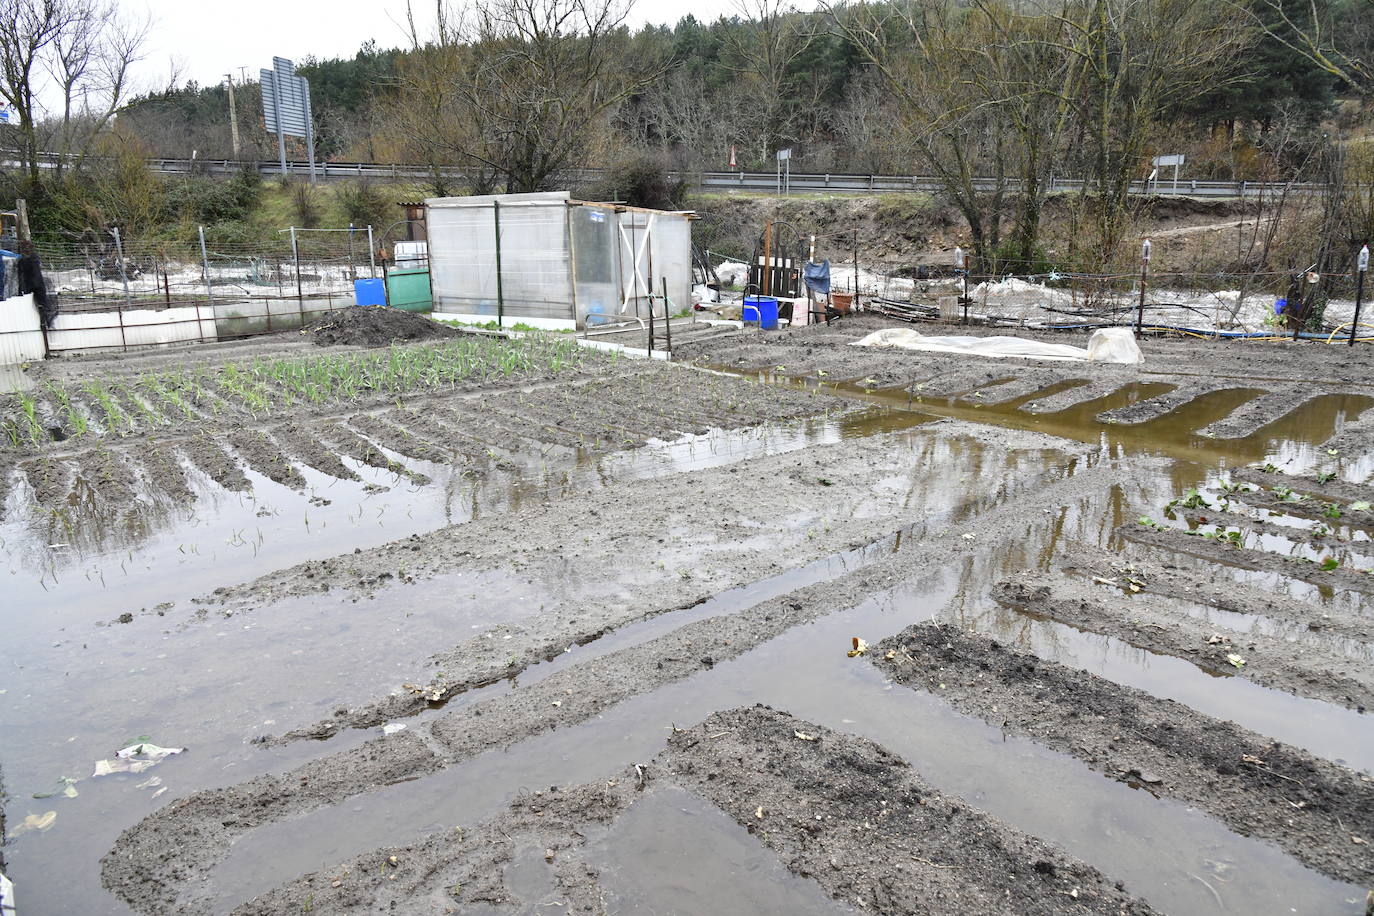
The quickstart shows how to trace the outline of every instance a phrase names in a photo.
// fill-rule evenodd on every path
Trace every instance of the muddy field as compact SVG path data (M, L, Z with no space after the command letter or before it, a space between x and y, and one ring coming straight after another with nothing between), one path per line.
M970 358L848 347L879 324L859 318L793 332L684 335L672 364L585 350L558 334L515 339L338 324L323 334L31 366L24 390L0 399L0 545L8 573L0 712L6 864L22 913L1292 913L1363 913L1374 881L1374 615L1374 362L1363 347L1150 339L1139 368Z

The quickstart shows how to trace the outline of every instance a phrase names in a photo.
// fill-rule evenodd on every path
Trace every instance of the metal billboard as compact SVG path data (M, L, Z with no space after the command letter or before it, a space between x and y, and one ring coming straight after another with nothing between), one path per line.
M281 170L284 175L288 173L284 137L291 136L304 139L309 157L310 180L315 181L313 139L313 121L308 80L296 75L293 61L274 56L272 69L260 69L260 83L265 124L267 131L277 135Z

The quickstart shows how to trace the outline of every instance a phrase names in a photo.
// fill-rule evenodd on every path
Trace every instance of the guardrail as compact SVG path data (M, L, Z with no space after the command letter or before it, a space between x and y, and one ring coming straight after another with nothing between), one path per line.
M940 191L942 183L932 176L865 175L848 173L793 173L788 183L792 192L875 193ZM1272 183L1241 181L1160 180L1148 182L1142 180L1131 183L1131 194L1220 198L1255 197L1278 193L1286 187L1290 193L1315 193L1327 189L1324 183ZM431 167L404 164L331 161L316 163L316 175L324 180L344 180L366 178L425 180L435 176ZM232 174L249 167L266 177L284 174L277 160L247 160L154 158L147 161L153 170L165 174ZM723 190L777 191L779 182L775 172L753 172L732 170L694 173L672 173L675 178L697 182L704 189ZM559 176L566 184L593 181L605 176L605 169L575 169L562 172ZM1048 182L1048 191L1079 191L1085 186L1084 179L1051 177ZM287 160L286 175L303 177L309 174L308 162ZM991 177L974 179L975 188L981 191L995 191L998 182ZM466 174L461 167L441 168L442 177L461 180ZM1005 189L1014 193L1020 189L1021 182L1007 179ZM45 167L55 166L58 156L44 156Z

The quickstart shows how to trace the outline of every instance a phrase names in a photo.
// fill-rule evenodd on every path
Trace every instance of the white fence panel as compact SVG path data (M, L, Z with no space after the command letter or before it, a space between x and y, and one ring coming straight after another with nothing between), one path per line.
M44 358L44 346L39 316L32 294L0 300L0 365L11 365Z
M58 313L49 332L49 346L53 352L151 346L216 339L214 310L201 305L153 310L142 309L104 312Z

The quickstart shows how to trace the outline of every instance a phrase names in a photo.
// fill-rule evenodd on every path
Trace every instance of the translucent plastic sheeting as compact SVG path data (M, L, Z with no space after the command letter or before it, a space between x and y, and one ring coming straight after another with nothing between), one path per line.
M850 344L854 346L965 354L975 356L1000 358L1013 357L1049 360L1088 361L1124 364L1137 364L1143 362L1143 357L1129 328L1109 328L1096 330L1089 340L1088 349L1016 337L926 336L907 328L888 328L876 331Z
M573 242L578 327L593 326L615 320L621 302L617 254L618 240L618 222L615 212L593 207L573 207L568 211Z
M498 197L444 198L427 201L432 293L436 311L496 317L500 311L515 322L522 318L575 319L566 215L566 191L557 194L505 195ZM497 201L499 200L501 287L497 287Z
M566 192L544 194L432 199L427 201L430 262L435 311L495 318L499 311L512 321L535 319L575 322L578 327L648 317L651 296L660 298L653 308L658 317L667 313L662 298L665 278L673 312L689 308L692 273L689 214L569 201ZM500 287L497 283L497 203L500 225Z

